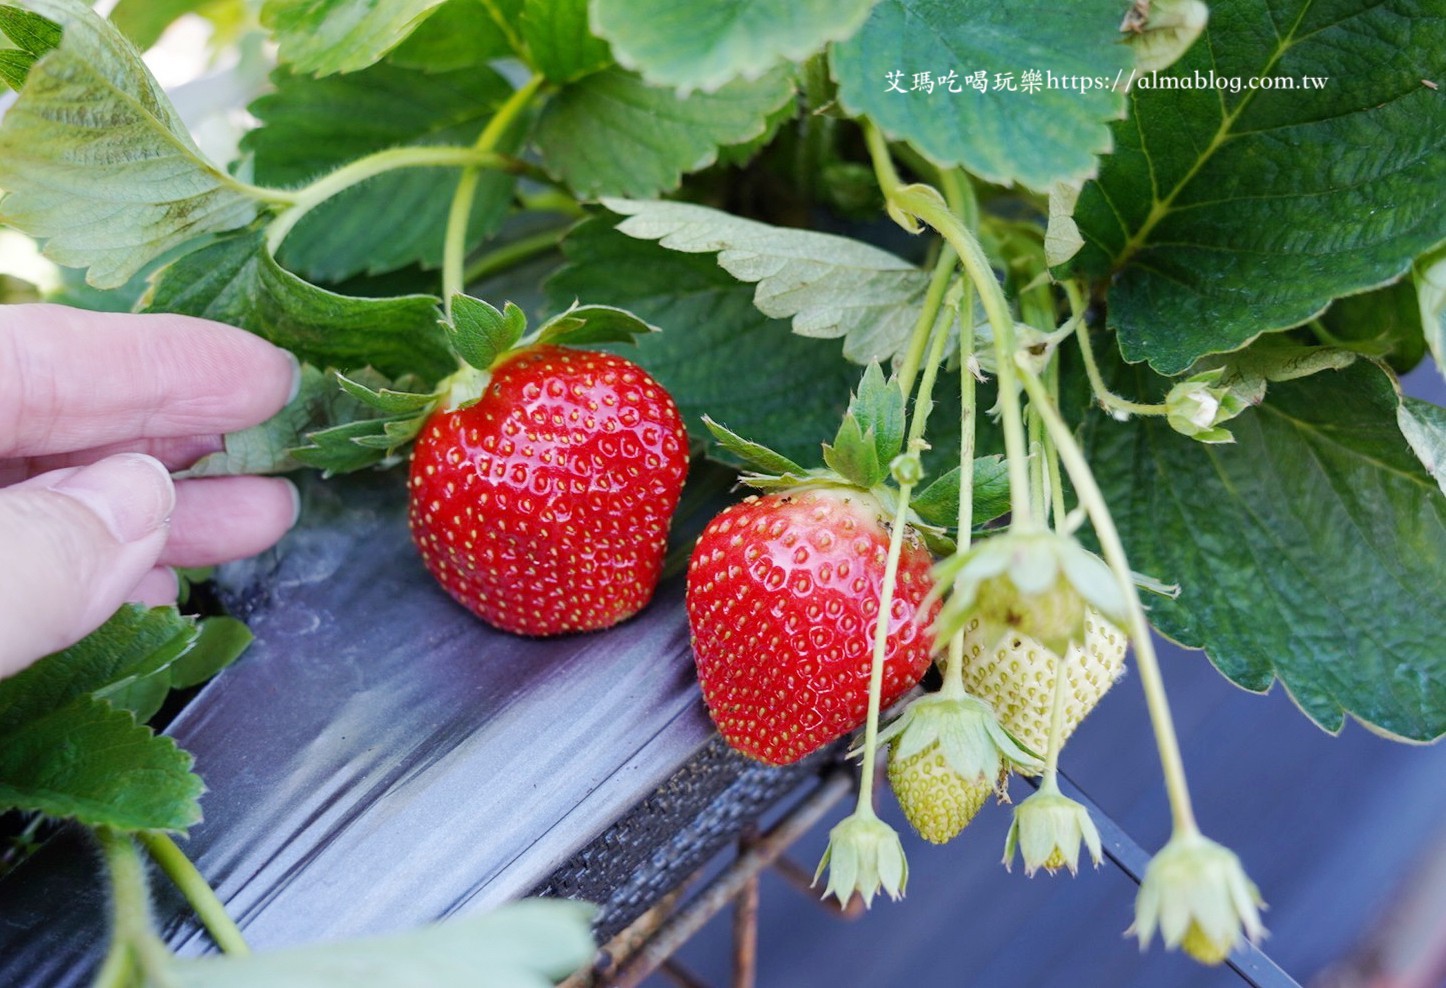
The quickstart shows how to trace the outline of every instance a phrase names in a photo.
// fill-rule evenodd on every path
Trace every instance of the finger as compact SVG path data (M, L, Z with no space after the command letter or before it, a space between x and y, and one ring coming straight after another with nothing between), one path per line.
M0 546L5 546L7 561L0 574L0 677L18 670L37 658L70 645L101 624L126 599L153 568L167 537L167 521L175 502L174 486L162 463L140 454L122 454L83 468L58 471L0 491Z
M284 407L299 380L298 364L284 351L245 331L204 320L177 315L93 313L55 305L29 304L0 307L0 457L28 456L88 449L137 439L203 435L235 431L260 422Z
M220 451L225 447L221 435L207 435L135 440L73 452L21 458L0 462L0 486L4 486L59 469L87 465L121 452L139 452L156 458L173 471L184 469L192 465L203 456Z
M283 478L246 476L183 480L176 485L177 499L171 522L169 539L159 558L163 564L188 567L207 566L254 555L270 547L295 524L299 508L299 499L295 486Z
M149 571L140 581L128 596L127 601L143 604L152 607L176 603L179 587L177 575L173 569L163 566L158 566Z

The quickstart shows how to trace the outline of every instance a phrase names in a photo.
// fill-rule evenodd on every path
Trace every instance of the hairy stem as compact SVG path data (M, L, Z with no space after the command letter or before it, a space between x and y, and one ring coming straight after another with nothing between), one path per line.
M450 318L452 297L465 289L464 266L468 225L480 172L477 166L465 167L453 196L445 229L442 274L442 291L444 311ZM510 95L487 124L474 144L473 149L480 153L495 152L499 143L543 86L546 78L537 73Z
M156 863L187 899L200 920L222 951L228 954L243 956L249 954L250 950L241 932L229 915L213 889L170 836L155 830L138 833L138 839Z
M508 160L488 150L450 146L425 146L390 148L352 161L290 195L290 206L273 219L267 229L267 248L274 255L288 234L302 218L322 203L343 191L380 174L406 167L427 167L484 166L498 168L509 168Z
M100 827L94 831L111 878L113 923L111 947L94 984L96 988L116 988L127 983L127 976L137 968L148 988L170 988L174 983L169 971L170 954L153 931L149 896L143 862L131 837L108 827ZM105 982L101 978L118 979Z
M1198 833L1176 734L1147 618L1116 526L1086 460L1071 431L1049 397L1043 384L1027 372L1021 378L1031 401L1036 404L1073 484L1074 488L1092 523L1104 556L1125 596L1128 612L1129 632L1135 646L1136 659L1151 719L1172 812L1175 834Z
M1128 400L1113 393L1104 382L1093 352L1086 320L1086 308L1082 294L1074 282L1066 282L1065 287L1071 303L1073 320L1076 327L1075 331L1088 378L1096 402L1108 412L1129 415L1163 415L1167 413L1167 406L1140 403Z

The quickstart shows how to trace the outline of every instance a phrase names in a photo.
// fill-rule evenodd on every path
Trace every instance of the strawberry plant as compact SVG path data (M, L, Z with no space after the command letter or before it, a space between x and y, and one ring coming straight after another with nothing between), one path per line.
M1203 652L1227 679L1257 693L1279 682L1309 719L1335 733L1349 720L1407 743L1446 735L1446 643L1434 614L1446 586L1446 410L1405 393L1399 376L1425 361L1446 367L1446 100L1434 55L1446 49L1446 15L1424 0L1311 2L947 0L662 3L657 0L288 0L118 5L107 20L78 0L0 3L0 78L17 92L0 123L0 219L72 272L51 295L70 304L196 315L236 324L293 351L304 364L302 390L284 412L193 465L190 475L389 469L410 492L419 560L459 602L497 626L528 635L591 632L625 620L651 599L690 452L734 467L761 492L719 514L692 552L686 602L703 698L725 739L755 759L789 763L852 733L862 768L856 809L835 827L818 876L839 900L903 895L909 870L898 834L875 812L874 765L881 756L906 817L928 841L969 840L968 823L1021 774L1039 787L1015 805L1003 858L1052 873L1102 854L1095 820L1059 787L1061 747L1124 668L1142 688L1159 754L1173 831L1144 874L1131 931L1213 965L1261 934L1263 898L1235 853L1206 837L1192 801L1150 629ZM148 925L141 846L182 889L226 951L245 955L239 932L171 837L198 821L201 784L186 754L144 725L171 690L210 677L246 644L236 623L128 607L91 638L0 684L0 807L93 827L115 890L112 945L98 984L213 983L328 967L327 956L174 960ZM277 62L228 160L210 159L139 55L183 12L211 18L218 37L273 40ZM518 958L521 977L552 978L586 959L575 935L553 958ZM522 908L525 929L579 932L584 916ZM450 939L439 964L477 962Z

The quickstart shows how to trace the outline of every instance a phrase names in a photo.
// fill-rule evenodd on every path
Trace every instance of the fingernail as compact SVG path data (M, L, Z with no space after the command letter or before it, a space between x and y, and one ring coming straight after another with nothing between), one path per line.
M169 519L175 503L174 485L165 466L154 457L137 453L125 453L112 456L78 470L51 486L49 490L69 497L83 504L99 519L118 542L127 543L138 541L162 527Z
M293 512L289 528L295 527L300 518L302 508L302 504L300 492L295 483L285 478L281 478L286 484L292 499L293 508Z
M303 381L302 376L302 367L300 361L294 353L287 351L287 354L290 359L293 371L292 382L286 403L289 405L299 395Z

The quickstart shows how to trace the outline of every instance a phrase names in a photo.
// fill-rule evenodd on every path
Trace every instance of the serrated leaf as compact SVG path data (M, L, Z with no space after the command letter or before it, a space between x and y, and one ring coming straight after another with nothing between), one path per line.
M849 414L857 420L859 427L864 435L872 434L876 461L887 470L893 459L902 451L905 431L905 399L897 378L886 379L877 363L870 362L850 403Z
M484 301L460 294L452 296L452 316L450 322L444 320L443 327L455 352L471 366L480 370L487 370L504 353L512 348L521 338L526 328L526 316L515 303L507 302L501 312Z
M846 480L861 487L870 488L882 482L888 476L888 464L880 464L874 430L863 431L855 415L848 413L844 417L832 443L823 446L823 458L827 466Z
M301 72L318 75L355 71L372 65L404 40L431 13L441 4L443 0L264 0L260 15L262 24L272 32L279 45L279 59Z
M432 72L381 63L359 72L316 79L281 68L271 75L275 89L253 101L248 110L263 123L243 136L241 148L250 152L256 181L276 187L298 186L365 155L393 147L434 145L471 146L512 89L500 75L484 65L471 65L449 72ZM359 273L378 274L413 264L435 269L442 261L444 228L461 169L448 167L414 167L385 172L347 190L315 208L288 234L278 253L282 265L314 280L338 281ZM468 224L467 245L473 248L496 230L510 204L516 180L508 174L490 169L481 175ZM474 19L487 20L479 5L471 0Z
M682 96L695 89L711 92L737 78L756 79L780 61L800 62L828 43L849 38L863 23L876 0L704 0L681 4L673 0L594 0L593 17L598 33L610 41L618 61L656 85L674 87Z
M88 282L100 288L118 287L150 261L176 246L201 235L242 227L257 216L262 206L252 191L203 158L170 101L127 41L109 24L78 0L30 0L30 7L64 27L61 45L32 66L23 90L0 124L0 220L45 242L44 254L61 265L89 268Z
M362 381L337 373L335 376L337 384L348 394L364 403L385 413L394 414L420 411L431 407L437 400L437 395L431 391L423 393L394 390L385 386L373 388Z
M479 66L490 60L508 55L511 51L506 35L477 0L446 0L412 32L402 44L388 54L387 61L395 65L431 73L441 73L473 66Z
M589 25L588 0L523 0L518 26L535 68L551 82L563 84L577 80L608 67L613 61L606 41L593 35Z
M303 361L348 370L370 365L389 375L415 374L429 384L456 367L437 322L436 298L422 294L387 298L357 298L326 291L281 268L267 252L261 230L250 230L235 234L181 257L158 272L143 307L145 312L172 312L203 317L240 326L296 353Z
M678 253L616 233L607 219L596 218L579 225L562 244L570 263L549 280L546 287L550 306L562 307L579 297L624 307L664 331L640 337L626 355L647 369L674 396L694 436L704 436L703 413L709 414L740 435L766 443L792 462L816 462L820 443L835 430L859 371L840 357L834 345L789 334L787 324L762 316L751 302L752 288L736 281L709 258ZM735 456L714 450L723 459L736 462Z
M1096 156L1112 149L1108 121L1124 115L1124 96L1113 87L1128 80L1132 56L1117 32L1122 6L1117 0L1086 0L1063 5L1037 0L881 0L857 35L832 49L831 62L841 104L852 114L868 116L891 138L903 139L941 165L961 165L987 181L1046 191L1054 182L1086 179L1097 170ZM970 88L965 77L985 72L987 91ZM1023 88L1029 71L1039 74L1040 88L1031 92ZM1016 89L996 88L995 79L1007 73ZM930 76L930 90L913 88L920 73ZM1088 91L1076 80L1089 78Z
M1418 258L1413 267L1412 279L1417 291L1421 321L1427 345L1435 360L1439 370L1446 376L1446 245Z
M893 254L855 240L828 234L779 227L740 218L706 207L674 202L644 202L605 198L606 208L629 217L618 224L618 231L639 239L655 240L674 252L717 254L718 264L739 280L758 284L752 299L762 313L776 318L792 318L794 332L803 336L844 339L844 356L858 363L886 360L906 350L928 286L929 275Z
M1149 617L1164 634L1190 647L1205 648L1221 672L1246 689L1265 691L1278 678L1306 713L1328 731L1339 730L1347 713L1384 733L1424 742L1446 734L1446 636L1438 616L1446 586L1446 498L1398 431L1396 391L1387 373L1361 360L1346 369L1273 385L1267 403L1232 420L1235 446L1202 446L1148 416L1117 424L1095 414L1084 426L1089 455L1135 568L1182 586L1179 599L1153 599ZM1165 384L1140 368L1124 373L1118 391L1145 396L1159 393Z
M255 638L244 622L232 617L222 615L204 618L199 623L199 633L192 646L170 666L171 689L184 689L206 682L237 659Z
M627 310L612 306L575 304L566 311L550 319L539 329L538 342L565 345L592 346L610 343L632 343L639 336L657 332L660 330Z
M65 706L37 718L12 731L0 735L0 808L39 812L54 818L71 819L89 826L108 826L123 830L157 830L182 831L200 821L201 813L197 800L204 788L200 779L190 771L192 759L169 738L156 736L148 727L137 724L132 714L87 696L77 697Z
M0 82L17 91L23 87L29 71L39 57L18 49L2 49L0 53Z
M1436 481L1446 495L1446 409L1426 401L1403 395L1397 410L1397 422L1403 435L1423 467Z
M746 439L705 415L701 421L722 447L750 468L769 475L782 475L798 476L805 472L804 468L768 447Z
M589 962L595 950L589 926L595 907L575 901L532 899L511 903L482 916L464 916L402 934L273 951L242 957L206 957L172 960L169 970L179 988L252 988L263 983L270 988L352 988L360 979L371 988L412 988L447 985L482 985L488 988L545 988Z
M1146 21L1136 32L1126 35L1134 54L1135 67L1142 73L1153 73L1163 70L1179 59L1198 39L1209 19L1209 9L1202 0L1155 0L1149 5Z
M1146 360L1161 373L1178 373L1205 354L1237 349L1261 333L1289 328L1315 317L1331 299L1379 285L1405 272L1414 257L1446 237L1446 215L1438 208L1446 185L1446 99L1420 82L1429 72L1415 53L1446 50L1446 12L1424 0L1349 0L1327 5L1295 0L1267 7L1252 0L1216 0L1204 37L1165 74L1136 80L1129 121L1114 126L1117 151L1082 193L1074 217L1087 243L1068 267L1095 278L1110 278L1109 315L1128 361ZM1241 91L1162 88L1169 81L1241 80ZM1248 82L1260 78L1291 81L1292 88L1251 89Z
M535 140L546 168L582 197L617 196L645 197L676 188L684 175L714 163L720 146L740 144L764 132L770 115L793 96L793 85L787 72L774 71L755 81L738 81L710 94L696 93L683 100L666 88L650 86L633 73L612 67L565 87L548 101L538 122Z
M0 4L0 32L21 50L39 57L54 49L61 43L62 31L58 24L37 14L11 4Z
M972 525L976 528L1005 515L1010 509L1007 463L1001 456L992 455L976 458L973 464L972 508ZM960 467L954 467L912 497L910 505L926 523L952 529L957 525L962 473Z
M1427 352L1416 288L1408 277L1383 288L1336 300L1319 319L1332 344L1375 359L1388 361L1395 370L1403 373L1414 367Z

